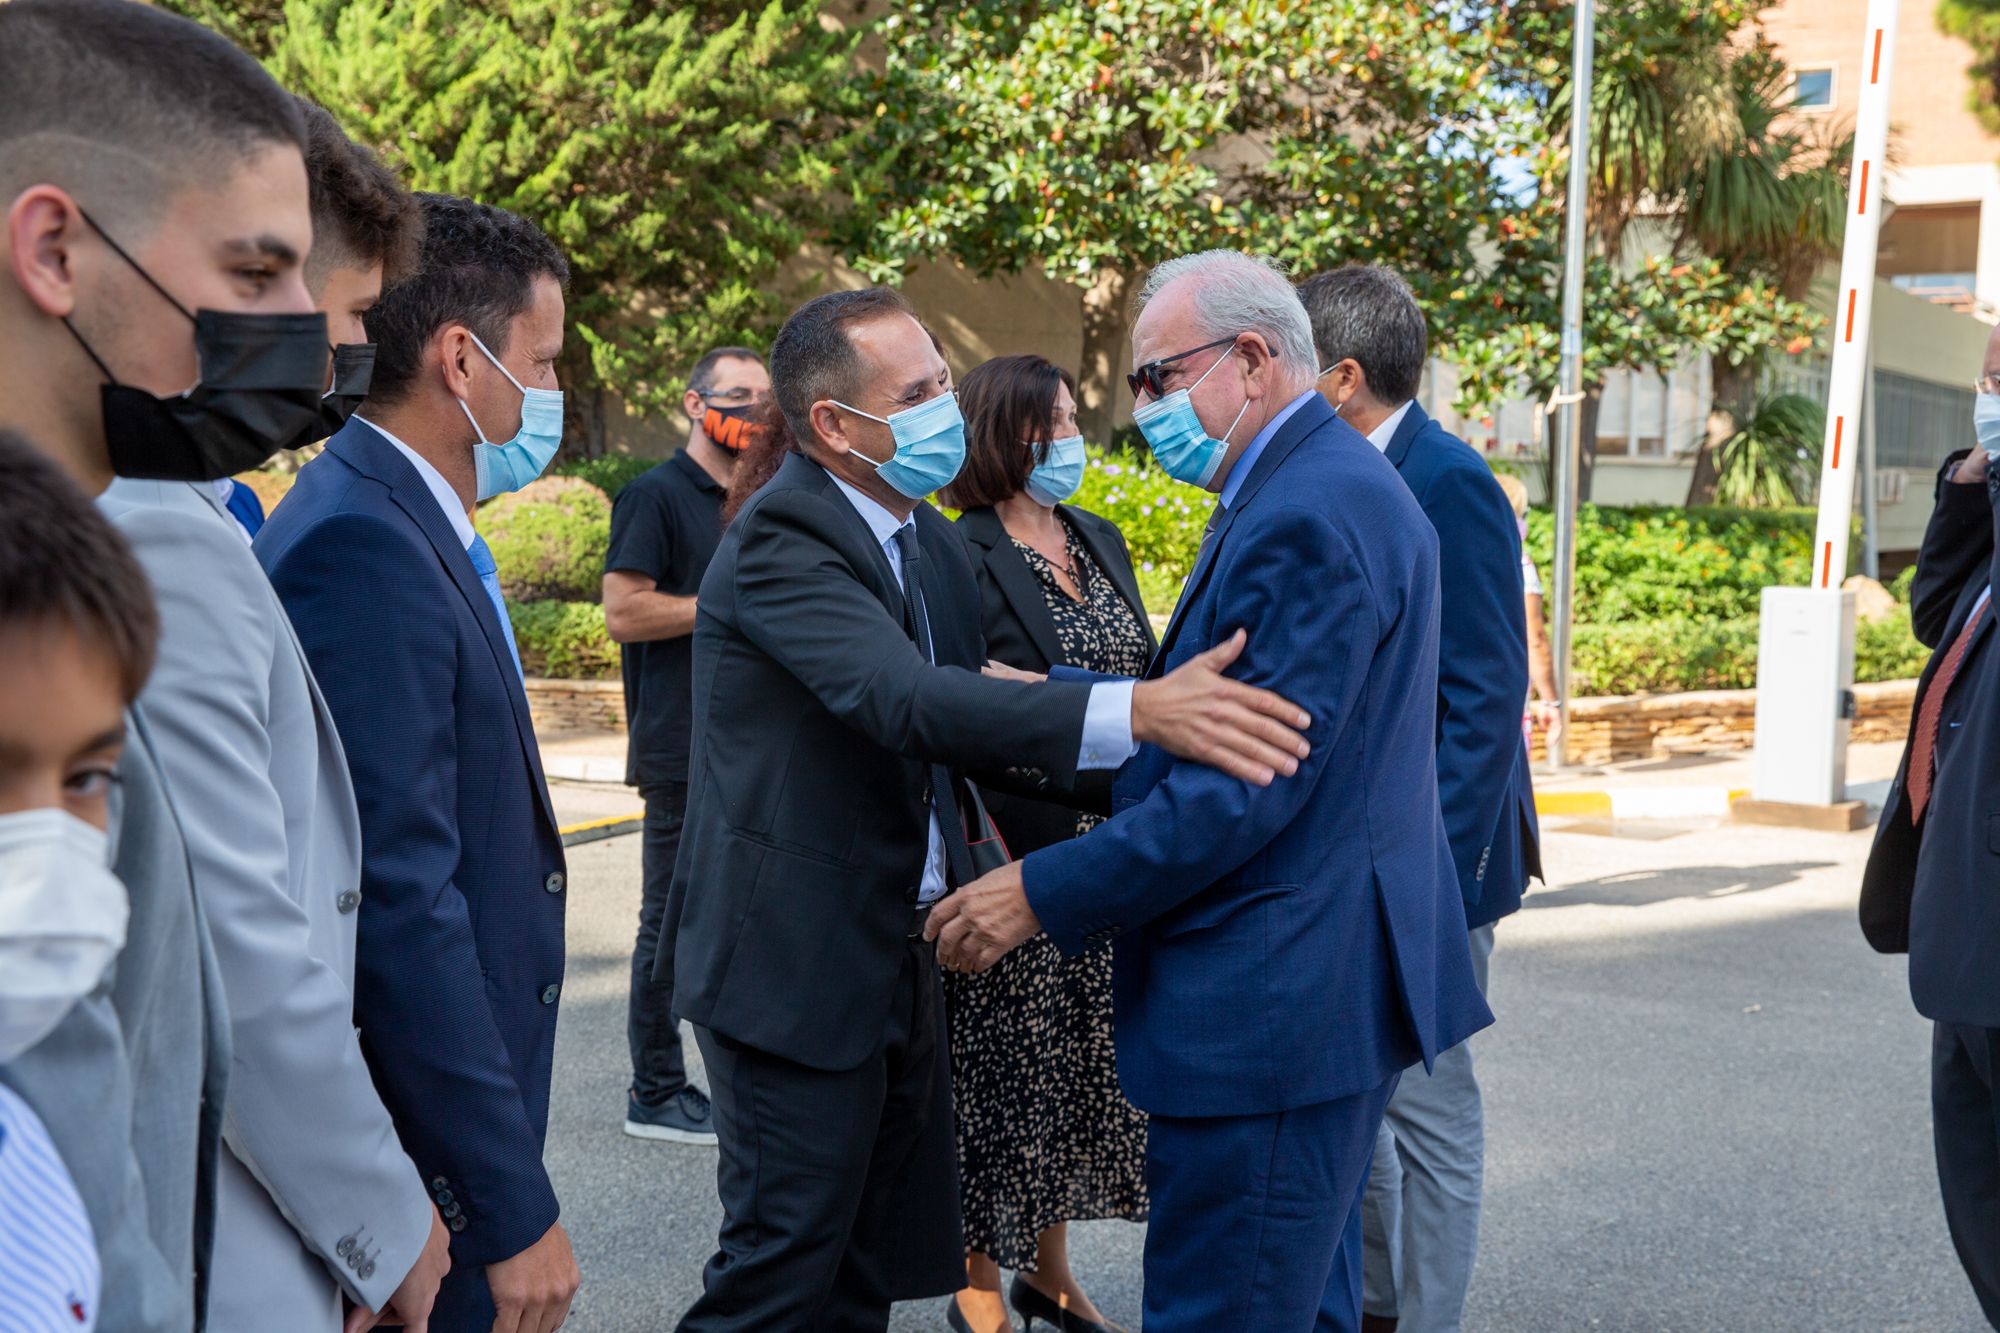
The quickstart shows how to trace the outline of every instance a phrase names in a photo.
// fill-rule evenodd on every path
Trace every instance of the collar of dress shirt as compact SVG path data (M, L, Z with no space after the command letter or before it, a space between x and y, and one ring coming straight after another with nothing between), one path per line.
M913 515L908 519L900 519L879 502L830 471L829 475L865 522L876 539L895 559L891 560L900 577L900 557L893 544L896 532L913 522Z
M1409 412L1414 400L1409 400L1384 419L1367 437L1378 451L1386 454L1397 430Z
M1232 503L1253 469L1256 462L1270 441L1288 420L1318 390L1308 390L1286 406L1255 436L1250 444L1232 466L1219 497L1219 505L1225 509Z
M475 530L456 492L428 460L387 430L357 413L355 417L381 435L411 463L425 483L464 547L470 548L476 536Z

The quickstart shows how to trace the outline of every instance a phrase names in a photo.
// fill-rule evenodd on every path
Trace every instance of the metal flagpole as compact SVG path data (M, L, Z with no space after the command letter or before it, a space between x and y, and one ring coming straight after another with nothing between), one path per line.
M1553 662L1563 743L1551 749L1548 762L1556 768L1566 766L1571 734L1571 677L1577 490L1581 437L1582 308L1587 228L1586 182L1588 170L1594 40L1594 0L1578 0L1575 17L1563 297L1558 390L1548 401L1555 410L1555 506Z

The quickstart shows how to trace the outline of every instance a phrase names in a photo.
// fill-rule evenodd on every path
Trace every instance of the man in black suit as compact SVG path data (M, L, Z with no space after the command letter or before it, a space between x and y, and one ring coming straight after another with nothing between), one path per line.
M1922 543L1912 590L1912 624L1918 639L1935 650L1919 683L1909 745L1880 820L1860 895L1863 934L1879 952L1910 954L1910 988L1918 1011L1933 1020L1932 1091L1935 1148L1945 1213L1957 1252L1989 1322L2000 1328L2000 1013L2000 816L2000 731L2000 652L1991 644L1996 515L2000 515L2000 474L1987 450L2000 446L2000 332L1988 343L1976 420L1981 447L1953 455L1939 472L1936 507Z
M694 726L685 839L669 895L660 971L672 970L674 1010L693 1024L712 1083L725 1223L685 1330L885 1329L892 1300L952 1292L964 1283L948 1073L938 1020L941 986L923 928L931 903L973 875L962 819L962 771L1018 789L1060 793L1085 769L1117 768L1145 740L1259 783L1296 771L1306 719L1292 704L1219 675L1241 649L1240 637L1157 682L1086 685L983 678L978 589L961 539L921 497L953 477L964 451L947 365L901 295L874 289L824 295L792 314L773 346L769 366L789 454L732 522L701 586L694 640Z

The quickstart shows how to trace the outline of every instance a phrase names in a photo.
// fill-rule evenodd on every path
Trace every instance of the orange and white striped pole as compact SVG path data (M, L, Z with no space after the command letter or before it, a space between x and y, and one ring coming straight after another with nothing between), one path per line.
M1861 416L1868 357L1878 237L1884 201L1891 79L1899 0L1870 0L1857 74L1859 88L1845 233L1833 325L1813 573L1808 586L1818 589L1837 589L1845 578L1856 479L1861 467Z

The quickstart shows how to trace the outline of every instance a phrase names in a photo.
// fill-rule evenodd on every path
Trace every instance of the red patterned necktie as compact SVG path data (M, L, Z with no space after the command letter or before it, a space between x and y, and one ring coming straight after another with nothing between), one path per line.
M1943 703L1969 651L1972 640L1991 603L1990 593L1981 599L1954 641L1927 691L1918 713L1916 734L1906 780L1913 826L1921 820L1931 793L1936 742Z

